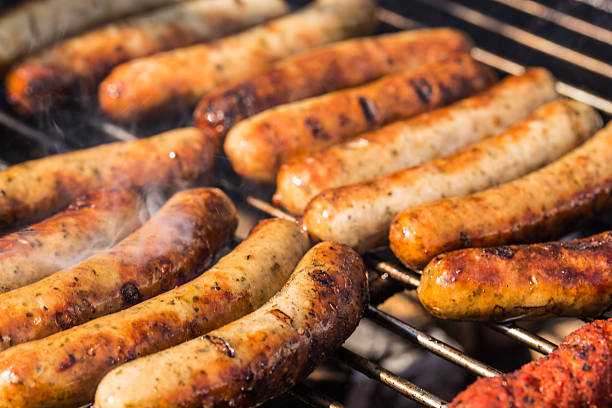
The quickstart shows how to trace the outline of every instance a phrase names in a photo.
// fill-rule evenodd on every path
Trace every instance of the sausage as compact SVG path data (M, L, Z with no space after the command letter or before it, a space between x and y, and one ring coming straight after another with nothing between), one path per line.
M141 118L172 114L193 106L206 94L219 86L264 72L277 60L304 50L327 43L371 32L374 24L373 5L371 0L320 0L302 10L208 45L196 45L137 59L117 66L101 84L99 90L99 100L102 110L114 120L128 122Z
M505 375L479 379L456 397L447 407L452 408L509 408L538 407L608 407L612 405L612 394L610 390L612 386L612 319L595 321L580 328L566 337L557 350L548 356L524 365L521 369Z
M142 227L108 250L92 256L76 266L58 272L33 284L0 295L0 349L40 338L130 306L170 289L197 275L231 239L237 223L236 210L227 196L219 190L202 188L184 191L176 194Z
M439 318L462 320L493 321L516 319L537 319L549 317L567 317L600 316L612 306L612 232L609 231L595 236L566 242L554 242L516 246L464 249L437 256L425 267L418 291L419 299L426 309Z
M601 120L598 114L587 105L572 100L560 100L545 105L539 108L528 118L498 136L484 140L451 156L430 161L414 167L374 179L369 182L326 190L308 204L303 221L312 237L319 240L334 240L351 246L362 252L387 243L386 239L393 217L408 207L447 197L464 196L519 177L556 159L582 143L601 127ZM452 222L445 216L436 221Z
M389 233L389 238L392 251L407 267L422 268L437 254L466 247L483 247L516 243L537 242L557 238L604 210L609 210L612 205L612 156L612 123L608 125L587 142L546 167L511 182L465 197L444 199L406 209L394 218Z
M176 3L183 0L93 0L76 2L72 0L38 0L25 2L8 10L0 16L0 72L16 59L24 55L31 50L39 48L61 38L77 33L93 26L147 9L168 4Z
M110 247L140 226L148 216L144 203L139 194L125 189L114 189L97 192L80 197L65 210L40 223L0 238L0 292L6 292L35 282L57 271L79 263L87 257Z
M37 221L61 209L81 195L102 188L151 188L160 187L183 188L194 184L211 176L215 162L215 146L209 139L195 128L186 128L169 131L150 138L136 141L112 143L69 153L56 155L19 164L0 172L0 230L4 230L14 225Z
M336 92L270 109L239 123L230 130L225 141L224 149L235 171L239 174L256 182L273 183L280 165L298 155L315 152L362 132L368 131L388 122L415 115L452 102L484 89L493 83L494 76L491 70L466 55L452 56L445 62L427 65L417 70L410 70L390 75L364 86Z
M241 120L275 106L340 89L354 86L403 69L414 69L422 65L447 58L451 54L469 51L471 43L467 37L456 30L442 28L438 29L422 29L345 41L304 52L279 62L275 67L262 74L209 94L200 101L194 113L194 124L213 138L222 142L230 128Z
M531 68L521 75L508 77L498 84L474 96L457 102L447 107L419 115L413 119L393 123L370 133L363 134L356 138L330 147L320 152L294 159L282 165L277 176L277 189L274 198L275 204L284 206L291 214L302 215L308 202L325 189L363 182L413 166L435 158L449 155L482 139L498 134L525 118L537 107L556 98L554 78L543 68ZM516 97L527 94L529 98Z
M128 407L156 408L171 407L254 406L284 392L303 379L354 331L364 310L367 300L367 282L363 260L347 246L326 242L316 246L307 253L281 291L255 312L208 334L156 354L130 362L112 371L103 378L96 392L95 406L101 408Z
M241 244L202 275L191 282L120 312L99 318L43 339L18 345L0 353L0 370L9 372L11 376L21 378L19 383L0 380L0 405L21 408L51 405L75 406L91 401L98 383L112 368L138 357L156 352L194 338L239 318L261 306L281 288L310 245L306 234L293 222L276 219L261 222Z
M7 98L22 114L33 114L81 95L86 97L94 93L99 82L119 63L154 53L221 37L287 12L287 7L282 0L244 0L240 2L233 0L196 0L175 5L127 20L105 26L65 41L42 51L13 67L6 77Z

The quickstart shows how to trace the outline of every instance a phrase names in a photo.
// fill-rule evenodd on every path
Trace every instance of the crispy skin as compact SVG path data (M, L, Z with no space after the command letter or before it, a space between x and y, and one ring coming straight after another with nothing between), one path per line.
M511 182L466 197L445 199L409 208L396 216L392 222L389 237L392 251L406 266L422 269L434 256L444 252L467 247L482 247L515 243L537 242L555 238L578 227L580 223L611 207L612 201L612 124L608 124L587 142L546 167Z
M212 40L285 13L288 7L280 0L244 0L240 2L233 0L196 0L161 9L135 18L106 26L72 38L44 50L13 67L6 77L7 98L23 114L32 114L82 95L86 98L93 95L99 83L117 64L136 58L198 42Z
M140 226L148 216L143 200L136 192L125 189L114 189L101 191L80 197L63 211L42 222L6 236L0 238L0 293L18 288L37 281L57 271L79 263L91 255L109 248Z
M582 143L601 127L601 118L590 106L566 99L549 103L539 108L529 117L498 136L483 140L451 156L434 160L364 183L326 190L308 204L303 221L312 237L318 240L333 240L347 244L362 252L387 243L386 239L393 217L408 207L447 197L463 196L522 176L560 157Z
M144 188L183 188L194 184L212 173L214 166L215 147L207 137L193 127L169 131L150 138L131 142L118 142L69 153L56 155L19 164L0 172L0 230L6 229L12 226L39 220L61 209L83 194L103 188L127 187Z
M599 316L612 306L612 231L590 237L566 242L554 242L515 246L504 246L481 249L464 249L440 255L432 260L424 270L418 292L422 304L436 317L448 319L489 321L522 318L534 319L559 316L573 317L588 316Z
M302 53L282 61L275 67L264 73L210 94L203 98L194 112L194 124L213 138L222 142L230 128L239 121L272 107L367 82L387 74L407 69L415 69L422 65L445 59L453 53L467 52L471 44L470 40L460 32L446 28L417 30L345 41Z
M494 76L491 70L466 55L452 56L445 61L424 66L420 69L389 75L370 84L292 103L268 110L239 123L231 129L226 138L224 149L235 171L245 177L258 182L273 183L280 165L298 155L315 152L362 132L370 130L388 122L415 115L434 108L445 105L484 89L494 82Z
M72 0L37 0L24 2L8 10L0 16L0 72L16 59L30 51L57 40L74 34L99 24L155 7L175 3L182 0L87 0L76 2Z
M103 408L136 406L143 408L237 406L253 406L282 393L304 378L351 334L357 325L367 301L367 281L363 262L355 252L344 245L326 242L316 246L305 255L281 291L257 311L206 335L162 352L129 363L109 373L101 382L96 393L96 407Z
M236 208L221 190L203 188L184 191L176 194L142 227L110 249L90 257L78 265L58 272L33 284L0 295L0 349L5 349L13 345L40 338L130 306L170 289L194 277L213 261L214 257L231 239L237 223Z
M207 45L196 45L141 58L117 66L101 84L99 90L99 104L107 115L118 121L127 121L159 115L169 115L192 107L206 94L218 87L264 72L275 61L298 52L327 43L371 32L374 24L373 5L370 0L329 0L316 2L300 11Z
M586 325L567 336L556 351L551 355L529 363L512 373L490 378L481 378L461 393L449 404L449 408L474 408L571 407L607 407L612 406L612 323L611 319L597 321Z
M99 318L71 329L40 340L19 345L0 353L0 369L20 378L20 383L0 380L0 406L10 406L14 408L36 407L47 404L58 406L74 406L91 401L98 383L107 372L118 365L139 357L159 351L194 338L239 318L261 306L281 288L309 246L308 238L295 223L278 219L261 222L245 241L201 276L191 282L120 312Z
M375 131L361 135L351 140L330 147L320 152L294 159L282 165L277 176L277 189L273 202L286 208L291 214L303 215L307 202L326 189L363 182L413 166L438 157L444 157L480 140L498 134L526 117L539 106L556 98L554 78L543 68L531 68L521 75L509 77L488 89L474 96L457 102L447 107L422 114L412 119L396 122ZM529 93L529 98L516 97Z

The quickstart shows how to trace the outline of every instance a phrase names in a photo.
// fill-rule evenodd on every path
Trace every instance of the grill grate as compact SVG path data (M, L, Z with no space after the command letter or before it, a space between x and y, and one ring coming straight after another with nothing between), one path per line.
M372 304L368 305L365 318L425 349L479 376L493 376L501 373L497 369L471 357L454 347L380 310L376 305L402 289L414 289L418 286L420 274L369 253L365 258L369 272L378 278L372 284ZM461 4L461 0L420 0L412 5L419 3L425 8L432 8L464 24L473 26L552 57L556 64L562 64L609 80L612 76L612 66L608 63L504 22L481 11L475 10ZM53 126L48 127L52 134L60 134L60 138L47 136L47 132L41 132L34 124L25 122L0 107L0 125L24 139L26 147L36 146L20 156L13 145L1 146L0 169L21 160L82 147L59 129L53 133ZM446 405L445 401L405 379L345 348L336 351L334 359L411 399L427 407L442 407ZM561 26L591 40L610 43L612 37L612 31L543 5L534 1L490 0L484 3L494 3ZM96 144L106 142L135 140L141 132L129 130L110 122L99 115L84 118L85 125L78 128L91 129L95 134L88 143ZM223 178L221 182L225 190L241 205L245 205L274 217L293 219L290 215L247 192L240 180L234 181ZM549 354L556 348L555 344L512 323L485 325L490 328L526 345L541 354ZM598 109L605 115L612 115L612 101L560 80L557 84L557 89L560 94L586 103ZM523 65L483 48L476 47L471 51L474 58L505 73L518 74L525 70ZM406 17L387 8L380 8L377 13L379 20L388 26L390 31L415 28L435 24L422 18L415 20ZM344 406L318 391L301 384L292 389L289 394L314 407L340 408ZM611 12L595 0L574 0L582 3L580 7L602 7L603 12ZM189 123L183 118L180 123L173 123L172 127ZM423 11L414 13L422 17ZM453 25L450 21L445 21L445 25Z

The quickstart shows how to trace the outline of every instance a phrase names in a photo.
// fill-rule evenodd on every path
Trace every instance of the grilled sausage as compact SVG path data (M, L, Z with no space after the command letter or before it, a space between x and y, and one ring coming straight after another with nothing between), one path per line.
M136 141L112 143L74 152L52 156L19 164L0 172L0 230L5 229L15 224L37 221L61 209L81 195L105 187L133 187L138 188L159 186L164 187L186 187L210 175L214 167L215 147L207 137L193 127L171 131L146 139Z
M304 378L354 331L362 314L367 301L367 281L363 262L355 252L344 245L326 242L316 246L306 254L283 289L260 309L236 321L196 339L145 358L136 360L110 372L101 382L96 393L96 406L100 408L123 407L175 407L254 406L269 398L282 393Z
M592 237L565 242L554 242L516 246L503 246L480 249L464 249L437 256L425 268L418 291L419 298L428 311L440 318L463 320L495 321L522 318L533 319L558 316L574 317L585 316L599 316L612 306L612 232L609 231Z
M556 97L554 78L543 68L528 69L524 74L506 79L482 93L429 113L424 113L412 119L397 122L375 131L307 156L294 159L281 166L277 178L277 189L273 202L286 208L291 214L302 215L307 203L325 189L364 182L374 178L420 164L428 160L449 155L479 140L498 134L526 117L541 104L551 101ZM521 98L516 95L526 95L530 98Z
M274 61L287 56L316 46L350 37L369 33L374 25L372 0L319 0L303 10L208 45L197 45L134 60L116 67L100 86L99 93L100 106L107 115L118 121L128 121L157 114L167 115L195 105L201 97L217 87L261 73L270 67Z
M315 198L308 204L303 221L312 237L319 240L334 240L354 247L359 251L365 251L386 243L387 234L393 217L407 207L447 197L462 196L517 178L554 160L576 147L593 134L601 125L601 118L592 108L579 102L567 100L560 100L545 105L537 109L530 117L496 137L483 140L472 146L451 156L430 161L417 166L363 183L327 190ZM442 217L439 222L448 222L447 217Z
M7 97L21 113L32 114L75 97L77 92L86 97L94 93L99 82L119 63L135 58L203 41L212 40L285 13L288 9L283 0L244 0L240 2L233 0L196 0L160 9L148 14L110 25L67 40L55 46L46 49L15 66L9 73L6 79Z
M219 189L194 189L177 193L143 226L109 250L93 255L77 266L63 270L33 284L0 295L0 350L17 344L41 338L77 325L92 319L127 307L165 291L193 277L212 261L216 255L231 239L237 223L237 215L232 203Z
M194 112L194 121L197 127L206 132L214 139L222 141L231 127L241 120L275 106L340 89L357 85L400 70L414 68L447 58L451 54L469 51L470 40L455 30L442 28L417 30L346 41L305 52L282 61L269 71L213 93L203 98Z
M0 406L10 406L14 408L38 407L48 405L74 406L91 401L97 384L107 372L117 365L197 337L241 317L262 305L280 289L308 248L309 242L305 233L293 222L276 219L261 222L240 245L201 276L191 282L120 312L108 315L40 340L19 345L0 353L0 371L8 370L11 376L21 378L19 383L0 380Z
M245 177L258 182L272 183L281 164L298 155L315 152L362 132L367 131L391 121L421 113L427 110L447 104L488 87L495 80L492 71L465 55L451 57L445 62L427 65L416 71L412 70L390 75L361 87L336 92L271 109L238 123L228 134L224 144L225 151L235 171Z
M535 407L608 407L612 405L612 394L610 390L612 386L612 319L596 321L586 325L570 334L551 355L529 363L513 373L489 378L481 378L456 397L448 407L453 408L512 408Z
M21 287L39 280L57 271L79 263L87 257L110 247L140 226L148 216L144 203L139 194L125 189L101 191L80 197L65 210L42 222L1 238L0 239L0 293Z
M183 0L93 0L76 2L72 0L37 0L26 2L9 10L0 16L0 72L16 59L33 49L37 49L56 40L79 32L98 24L138 12L150 8L178 2Z
M612 124L609 124L581 146L546 167L511 182L466 197L445 199L406 209L395 217L391 225L389 236L391 248L397 257L407 266L417 268L425 266L432 258L441 253L467 247L482 247L514 243L537 242L555 238L578 226L583 221L612 206Z

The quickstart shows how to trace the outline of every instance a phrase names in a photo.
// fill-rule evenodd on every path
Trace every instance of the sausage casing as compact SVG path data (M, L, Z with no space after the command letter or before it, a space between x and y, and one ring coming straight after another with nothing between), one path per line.
M176 194L142 227L108 250L92 256L77 266L63 270L35 283L0 295L0 348L5 349L13 345L41 338L106 314L114 312L156 295L190 279L211 263L215 256L231 239L237 223L237 215L232 203L221 190L204 188L184 191Z
M370 0L328 0L315 2L302 10L208 45L196 45L137 59L117 66L101 84L99 90L99 100L102 110L113 119L120 121L132 121L137 118L171 114L193 106L207 93L220 86L261 73L270 68L274 61L313 47L354 36L366 34L372 30L374 22L373 5Z
M277 219L262 221L241 244L201 276L186 284L127 309L95 320L37 341L21 344L0 353L0 368L21 379L20 383L0 381L0 406L9 405L14 408L37 407L46 404L73 406L91 401L98 383L107 372L118 365L139 357L156 352L194 338L239 318L261 306L281 288L310 245L306 234L293 222Z
M389 75L366 85L280 106L263 112L239 123L230 130L225 141L224 149L235 171L246 178L259 182L272 183L281 164L298 155L315 152L362 132L368 131L388 122L415 115L452 102L484 89L494 82L494 76L491 70L466 55L452 56L446 61L423 66L419 69Z
M464 320L498 321L512 319L533 319L551 317L561 317L600 316L612 306L612 232L609 231L595 236L566 242L552 242L527 245L464 249L440 255L433 259L424 270L418 290L419 299L428 311L440 318Z
M82 95L86 98L94 93L99 82L110 72L111 68L122 62L154 53L221 37L285 13L288 8L282 0L244 0L240 2L233 0L197 0L178 4L127 20L112 24L69 39L44 50L13 67L6 77L7 98L21 113L32 114Z
M423 114L411 119L390 124L378 130L361 135L351 140L330 147L320 152L291 160L281 166L277 178L277 189L273 202L286 208L291 214L303 215L307 202L326 189L364 182L374 178L410 167L438 157L444 157L480 140L499 133L528 116L537 107L556 98L554 78L543 68L531 68L521 75L509 77L488 89L474 96L457 102L447 107ZM516 97L528 93L530 98Z
M601 120L598 114L587 105L572 100L558 100L540 107L529 117L500 135L483 140L472 146L451 156L426 162L418 166L380 177L365 183L325 190L308 204L303 221L312 237L322 240L335 240L351 246L360 251L365 251L386 243L389 227L394 216L408 207L443 198L461 196L485 189L497 184L512 180L551 162L582 143L601 127ZM448 222L444 217L439 222Z
M128 187L187 187L210 175L214 167L215 147L207 137L193 127L169 131L150 138L134 141L113 143L73 152L51 156L18 164L0 172L0 231L11 226L39 220L61 209L83 194L103 188Z
M132 14L150 8L178 2L182 0L88 0L76 2L72 0L39 0L26 2L9 10L0 16L0 72L15 59L25 54L29 51L50 43L58 39L74 34L101 23Z
M608 407L612 405L612 394L610 390L612 379L612 320L598 320L580 328L567 336L552 354L527 364L520 369L511 373L489 378L481 378L456 397L447 407L451 408L512 408L535 407Z
M39 280L57 271L79 263L90 255L109 248L140 226L147 219L148 215L142 199L136 192L125 189L101 190L100 191L80 197L65 210L42 222L11 234L0 238L0 293L21 287Z
M198 338L161 352L129 363L109 373L101 382L96 393L96 406L102 408L134 406L143 407L176 407L253 406L285 391L304 378L355 330L367 302L367 282L363 260L347 246L326 242L316 246L305 255L284 287L260 309L238 320Z
M612 124L608 124L587 142L546 167L513 181L466 197L445 199L406 209L394 218L389 235L391 248L397 257L409 267L418 268L424 267L432 258L441 253L467 247L483 247L515 243L536 242L557 238L603 210L612 207L612 153Z
M403 69L413 69L425 64L441 60L454 53L467 52L470 47L470 40L461 33L447 28L415 30L345 41L304 52L279 62L276 66L260 75L212 93L201 100L194 113L194 124L213 138L222 142L229 129L239 121L267 109L283 104L360 84Z

